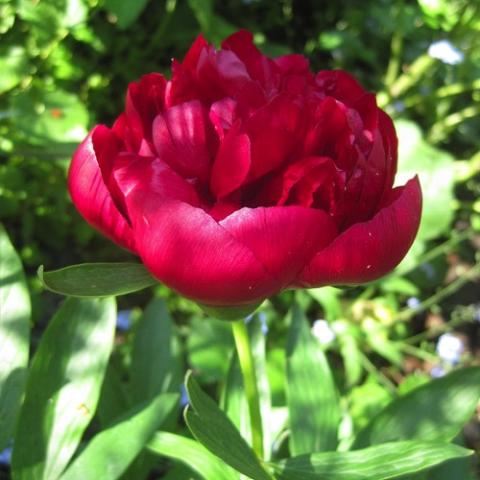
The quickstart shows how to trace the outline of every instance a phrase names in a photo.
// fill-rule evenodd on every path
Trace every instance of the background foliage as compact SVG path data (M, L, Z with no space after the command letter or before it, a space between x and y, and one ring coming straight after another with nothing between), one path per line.
M25 269L28 293L20 279L15 293L15 318L30 318L29 296L32 301L30 353L47 348L49 340L57 347L64 328L43 338L44 329L62 298L43 291L35 270L43 263L47 270L81 262L134 260L94 232L77 214L68 197L65 181L70 155L92 125L111 122L122 109L127 83L150 71L168 72L171 58L181 58L199 31L215 43L241 27L252 31L261 50L273 56L291 52L306 54L314 70L341 68L353 73L367 88L378 93L378 102L394 117L400 142L400 182L419 172L425 198L421 231L413 249L394 274L373 284L344 290L329 288L283 293L264 304L258 320L268 334L266 363L276 421L282 427L288 390L285 384L285 342L290 323L287 313L295 298L321 348L326 351L339 392L342 422L339 446L349 447L355 435L391 400L459 366L478 364L480 313L479 281L480 271L480 50L476 47L480 33L480 6L467 0L340 0L336 2L244 0L0 0L0 217ZM103 336L103 358L90 358L94 369L69 395L98 392L98 409L90 405L82 422L68 436L37 439L49 453L66 444L73 454L81 439L87 439L137 404L159 394L168 396L138 413L129 413L140 438L149 438L161 423L164 431L177 432L185 426L168 407L180 390L185 365L193 369L202 386L215 397L226 399L225 392L236 373L226 360L233 353L233 340L227 324L206 319L196 306L160 286L118 299L116 338ZM128 469L125 478L145 478L151 470L154 478L190 478L184 466L144 451ZM450 461L430 478L476 478L471 459ZM23 385L29 334L24 321L18 335L15 384ZM480 447L479 423L473 418L457 441L475 449ZM27 381L27 389L57 389L65 375L69 378L76 369L74 359L59 370L52 385L35 386L34 380ZM24 450L28 453L36 411L22 418L18 430ZM90 328L107 329L114 308L102 301L81 308L95 310L104 321ZM82 325L81 332L70 331L74 349L76 335L83 336L85 352L94 352L98 334ZM47 459L40 467L39 478L52 478L66 466ZM74 307L68 300L50 323L52 327ZM32 363L31 370L46 368L39 353ZM18 265L10 262L2 271L21 275ZM173 439L166 435L155 439L164 450ZM464 401L462 396L445 400L453 409ZM133 458L139 453L143 445L128 445ZM441 390L428 401L434 405L447 390ZM278 451L287 448L279 428ZM7 450L3 472L8 479L9 462ZM0 431L1 448L11 440ZM0 255L6 259L8 247L2 242ZM6 319L7 303L2 301L2 315ZM18 403L21 387L11 398Z

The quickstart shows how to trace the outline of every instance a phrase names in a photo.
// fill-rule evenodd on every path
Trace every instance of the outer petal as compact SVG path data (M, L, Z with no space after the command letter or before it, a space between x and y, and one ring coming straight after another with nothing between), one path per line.
M309 287L340 284L356 284L371 281L384 275L393 269L403 258L413 242L419 226L421 214L421 190L417 176L404 186L392 192L394 199L392 203L378 212L372 220L352 226L335 239L329 246L318 252L310 263L301 273L295 283L296 286Z
M321 210L294 206L274 207L242 208L219 223L240 242L248 248L265 267L272 276L279 280L282 288L288 287L298 274L311 259L315 252L329 244L336 235L336 226L328 214Z
M240 242L203 210L179 201L164 202L161 197L151 193L138 191L127 199L129 211L133 221L135 236L142 261L151 272L161 281L183 295L205 304L231 306L247 304L262 300L280 290L280 283L270 275L250 250Z
M87 137L77 149L73 157L68 174L68 185L71 197L76 207L85 220L119 245L135 253L136 249L132 230L126 219L122 215L116 206L104 182L99 166L92 138L98 126L91 130Z

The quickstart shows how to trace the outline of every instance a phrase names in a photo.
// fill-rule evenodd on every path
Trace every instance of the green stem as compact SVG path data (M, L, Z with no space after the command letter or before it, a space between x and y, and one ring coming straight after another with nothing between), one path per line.
M429 308L454 293L466 284L480 276L480 263L477 264L455 280L421 303L416 308L407 308L399 313L396 318L400 321L406 321Z
M243 320L232 322L232 329L234 337L246 394L250 417L253 450L256 452L260 459L264 458L263 445L263 439L262 422L260 409L258 385L252 352L247 328Z

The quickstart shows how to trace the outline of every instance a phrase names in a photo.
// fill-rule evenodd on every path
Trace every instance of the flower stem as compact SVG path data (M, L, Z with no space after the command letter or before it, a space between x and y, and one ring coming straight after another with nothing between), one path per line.
M252 446L259 458L263 459L263 439L262 422L260 410L259 395L258 386L254 362L247 328L243 320L232 322L232 329L234 337L245 389L250 416L252 440Z

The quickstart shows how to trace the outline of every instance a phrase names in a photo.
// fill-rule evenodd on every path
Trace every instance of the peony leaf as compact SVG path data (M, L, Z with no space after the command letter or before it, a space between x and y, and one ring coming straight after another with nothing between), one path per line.
M160 393L171 392L178 392L182 381L183 373L179 374L180 366L174 354L174 341L172 320L164 302L159 298L154 298L146 308L135 330L132 352L132 361L130 371L132 399L136 402L147 400Z
M28 291L21 262L2 225L0 224L0 359L0 452L4 449L10 439L23 393L25 383L29 352L30 323L31 305Z
M473 414L480 397L480 367L470 367L455 371L444 377L420 386L386 406L357 436L353 448L362 448L367 446L386 442L409 439L450 441L459 433L464 425Z
M219 409L215 402L202 391L189 371L186 377L185 382L190 404L185 411L185 419L188 426L195 438L214 454L221 458L227 464L254 480L272 480L271 476L263 467L260 460L242 437L225 413Z
M287 395L290 418L291 435L290 442L290 449L294 455L316 451L324 451L335 450L337 445L337 433L341 417L340 404L332 374L325 355L320 345L310 332L306 319L298 306L294 305L291 316L291 324L288 336L287 353Z
M58 478L64 470L77 447L85 430L95 413L105 372L114 341L116 311L114 299L77 299L71 298L66 300L50 322L42 337L32 362L26 388L25 401L21 408L16 431L12 462L13 478L17 480L43 479L48 480Z
M127 412L112 425L95 436L61 477L61 480L78 480L99 478L100 471L102 480L116 480L121 476L151 438L155 432L161 425L178 402L179 394L161 394L151 400L136 406Z
M194 440L182 436L167 432L157 432L148 445L148 449L155 454L167 457L182 462L206 480L214 479L217 480L239 480L239 474L223 462L215 455L211 453L202 445Z
M473 452L453 444L432 442L406 441L404 442L395 442L351 452L337 452L315 453L303 455L272 464L273 468L278 472L278 479L283 480L384 480L396 478L422 471L452 459L470 456Z
M141 263L86 263L67 267L57 270L44 272L42 265L39 269L38 274L45 288L59 294L77 297L101 297L122 295L143 289L158 283L145 268Z

